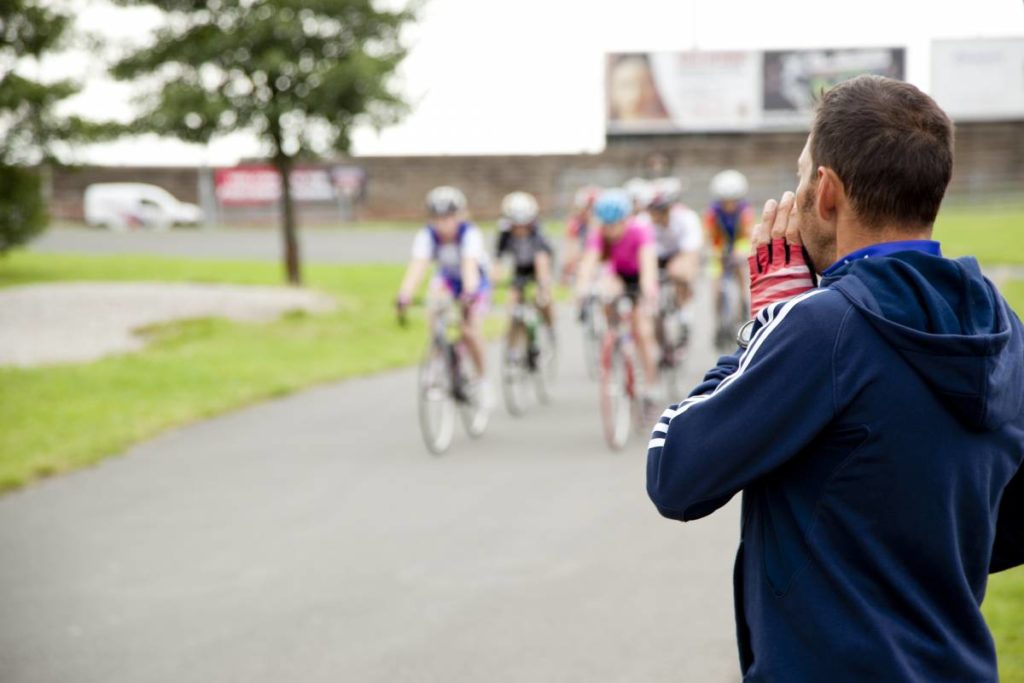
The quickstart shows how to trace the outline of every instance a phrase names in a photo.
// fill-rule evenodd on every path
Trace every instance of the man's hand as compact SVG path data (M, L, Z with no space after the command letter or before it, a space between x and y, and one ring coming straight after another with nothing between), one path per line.
M805 256L800 235L797 207L794 194L787 191L779 203L772 199L765 204L761 222L754 227L751 238L752 253L749 259L751 290L751 312L756 316L764 307L793 297L816 287L815 277Z

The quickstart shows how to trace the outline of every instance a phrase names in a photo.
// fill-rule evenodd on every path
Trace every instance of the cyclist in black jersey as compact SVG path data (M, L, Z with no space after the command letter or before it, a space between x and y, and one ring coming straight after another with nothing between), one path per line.
M551 299L553 251L538 222L538 206L535 198L526 192L514 192L505 197L502 203L502 218L499 222L499 233L497 241L496 255L499 262L509 257L513 265L513 277L509 295L509 304L512 308L519 302L519 298L530 283L536 283L536 302L548 326L553 330L553 315Z

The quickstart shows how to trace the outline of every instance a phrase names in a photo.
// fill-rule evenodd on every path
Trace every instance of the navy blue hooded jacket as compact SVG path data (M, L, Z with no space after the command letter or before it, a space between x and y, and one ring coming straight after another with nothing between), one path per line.
M734 577L736 616L741 665L745 681L873 681L997 681L995 649L980 609L989 573L1024 563L1024 334L1020 321L972 259L951 260L914 251L848 263L810 292L761 311L750 347L741 355L723 357L686 401L670 407L656 426L648 450L647 491L660 512L671 519L692 520L708 515L743 490L742 530Z

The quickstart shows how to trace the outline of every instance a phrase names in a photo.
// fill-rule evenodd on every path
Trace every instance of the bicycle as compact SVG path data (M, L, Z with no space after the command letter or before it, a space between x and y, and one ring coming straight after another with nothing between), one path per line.
M644 429L644 408L638 384L636 354L630 327L633 305L632 300L624 295L618 298L610 308L608 324L602 341L600 371L600 402L604 436L607 443L612 450L621 450L628 440L632 429Z
M582 331L584 364L588 378L592 380L599 380L600 374L601 348L607 326L599 299L595 294L590 294L581 301L579 312L579 319Z
M512 311L502 356L502 385L504 401L508 412L514 416L522 415L525 410L527 381L532 379L538 401L543 404L550 401L550 388L557 372L557 353L554 343L553 332L545 322L535 300L525 298L526 282L516 281L511 286L518 294L518 302Z
M729 350L733 347L740 327L748 317L747 311L749 307L739 280L742 274L738 260L730 249L721 255L721 271L718 290L718 299L716 303L716 322L715 345L718 349L724 351Z
M465 431L472 439L481 436L485 431L489 418L480 384L457 323L453 321L453 302L446 300L432 306L430 340L418 373L418 411L421 433L428 450L435 455L443 454L450 446L455 432L455 412L459 414ZM404 307L399 306L399 322L404 325L406 319ZM467 307L462 305L461 310L463 318L467 313Z
M657 315L655 321L655 335L661 354L659 361L659 373L662 378L668 396L678 396L682 388L682 376L685 364L685 354L689 339L689 331L680 317L680 308L675 284L663 270L659 272L659 298Z

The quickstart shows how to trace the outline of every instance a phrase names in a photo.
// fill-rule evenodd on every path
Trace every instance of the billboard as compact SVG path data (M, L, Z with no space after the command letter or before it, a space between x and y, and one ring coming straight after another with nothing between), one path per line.
M1024 118L1024 38L1007 39L937 40L932 43L932 96L951 118L962 121Z
M215 195L222 206L251 206L273 204L280 200L282 188L279 173L271 165L244 165L230 168L221 168L214 171ZM290 183L293 199L298 202L313 203L335 202L341 194L350 198L360 195L365 181L365 174L358 167L340 166L335 168L317 167L300 167L293 169L290 175Z
M610 54L607 58L606 82L608 133L615 134L650 133L682 131L750 129L757 126L759 117L758 89L760 61L758 53L738 51L724 52L677 52Z
M854 76L867 73L905 79L905 52L903 48L865 48L861 49L819 49L809 50L625 53L608 54L606 64L607 131L609 135L703 131L742 131L768 127L805 126L809 123L814 100L821 90Z
M903 48L869 48L865 49L826 49L767 51L763 55L762 98L763 122L767 125L792 124L804 124L809 123L815 100L825 90L841 82L862 74L874 74L901 80L905 80L905 52Z

